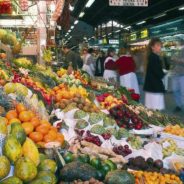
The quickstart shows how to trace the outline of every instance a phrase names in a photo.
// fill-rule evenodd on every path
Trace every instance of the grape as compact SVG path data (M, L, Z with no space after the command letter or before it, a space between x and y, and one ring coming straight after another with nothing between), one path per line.
M124 157L132 153L132 150L129 149L128 145L123 146L125 147L121 146L115 146L114 145L113 150L116 154L121 155Z

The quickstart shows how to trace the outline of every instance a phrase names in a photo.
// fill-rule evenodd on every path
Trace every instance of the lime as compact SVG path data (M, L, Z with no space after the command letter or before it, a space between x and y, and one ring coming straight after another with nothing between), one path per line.
M90 160L90 164L97 169L99 169L101 166L101 160L98 158L94 158Z
M117 165L113 162L110 160L105 160L104 163L110 166L111 170L116 170L117 169Z
M69 163L73 161L74 159L74 157L72 153L71 152L67 152L64 156L65 157L63 157L66 163Z
M84 163L89 163L90 162L90 158L89 155L80 155L78 158L78 160Z
M101 169L107 174L110 170L111 172L111 167L107 164L102 164Z
M103 181L106 175L106 173L102 170L97 170L97 176L99 181Z

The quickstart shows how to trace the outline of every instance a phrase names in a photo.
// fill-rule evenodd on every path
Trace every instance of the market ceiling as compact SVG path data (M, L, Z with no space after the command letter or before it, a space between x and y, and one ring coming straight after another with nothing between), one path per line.
M149 6L147 7L125 7L109 6L109 0L95 0L93 4L89 7L87 8L85 7L86 3L90 0L78 0L75 5L73 10L72 15L77 18L82 13L80 12L84 12L84 13L83 17L79 19L95 27L110 20L114 20L117 21L122 24L127 25L136 25L139 21L143 21L144 19L145 23L144 26L146 25L150 25L157 24L163 21L172 19L178 17L182 16L184 15L184 11L178 11L178 8L184 5L184 0L149 0Z

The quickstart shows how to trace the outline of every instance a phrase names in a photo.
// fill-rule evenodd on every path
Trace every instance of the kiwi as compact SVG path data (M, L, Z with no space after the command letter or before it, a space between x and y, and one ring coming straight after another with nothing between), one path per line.
M86 106L84 106L83 109L85 112L89 112L89 108Z

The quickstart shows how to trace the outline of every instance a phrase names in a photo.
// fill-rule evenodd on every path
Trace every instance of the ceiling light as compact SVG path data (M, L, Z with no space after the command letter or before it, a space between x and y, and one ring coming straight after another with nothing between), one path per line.
M131 29L131 26L126 26L128 27L123 28L127 30Z
M106 37L106 35L101 36L104 37Z
M71 30L74 29L74 26L71 26Z
M109 36L113 34L111 33L108 34Z
M69 10L72 11L74 10L74 7L70 5L69 6Z
M142 21L140 22L139 22L135 25L141 25L145 23L146 23L146 21Z
M118 31L114 31L117 33L121 31L122 30L116 30Z
M85 7L87 8L91 7L91 6L94 2L96 0L88 0L88 1Z
M166 16L166 13L162 13L164 14L161 14L157 16L154 17L154 19L156 19Z
M182 11L183 9L184 11L184 5L182 8L181 6L178 10Z
M74 23L75 25L78 24L79 21L77 19Z
M67 32L70 33L72 31L70 30Z
M81 12L79 15L80 19L81 18L86 14L83 12Z

